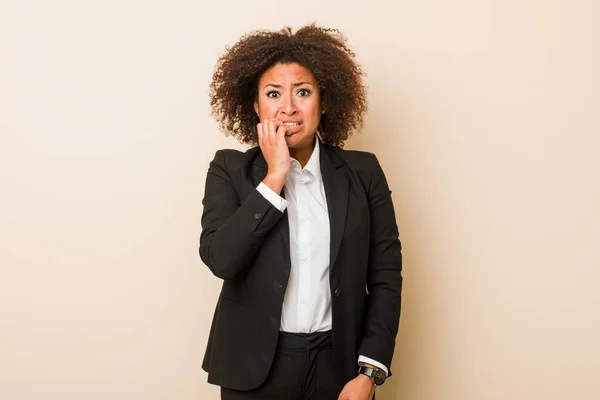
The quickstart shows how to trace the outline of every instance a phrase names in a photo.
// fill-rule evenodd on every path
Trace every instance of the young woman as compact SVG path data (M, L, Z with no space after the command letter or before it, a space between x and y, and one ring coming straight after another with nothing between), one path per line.
M341 149L349 134L361 127L367 104L362 71L340 31L309 25L294 33L288 28L276 32L256 31L244 36L218 60L211 87L211 107L223 131L252 146L248 151L219 150L211 163L206 180L200 251L201 259L223 283L212 324L203 366L210 382L220 386L223 400L262 399L368 400L389 374L399 321L401 300L401 249L392 201L386 178L374 154Z

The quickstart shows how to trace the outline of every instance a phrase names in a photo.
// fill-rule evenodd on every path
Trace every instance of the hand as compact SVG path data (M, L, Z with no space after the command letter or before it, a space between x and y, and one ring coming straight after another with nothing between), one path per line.
M289 128L284 125L282 121L275 119L270 120L266 119L257 125L258 142L268 167L267 175L263 182L277 193L281 192L286 178L289 173L291 166L291 159L285 136Z
M358 376L346 384L340 394L337 400L372 400L375 390L375 385L371 379L367 375L359 374Z

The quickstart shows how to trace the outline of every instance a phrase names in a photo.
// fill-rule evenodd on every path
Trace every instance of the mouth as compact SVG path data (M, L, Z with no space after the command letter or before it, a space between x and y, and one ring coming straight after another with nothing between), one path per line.
M287 133L285 134L289 136L296 133L301 130L302 122L303 121L285 121L283 122L284 126L285 126L289 128Z

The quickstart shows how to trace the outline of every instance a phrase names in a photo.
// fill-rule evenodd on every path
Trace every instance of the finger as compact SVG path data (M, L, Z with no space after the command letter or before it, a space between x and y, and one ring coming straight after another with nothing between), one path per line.
M257 126L257 132L259 146L262 142L263 138L263 128L262 123L258 123Z
M269 120L268 125L268 134L270 139L272 140L277 135L275 135L277 131L276 121L274 120Z
M283 125L283 121L282 121L279 119L270 119L269 121L272 128L272 129L271 133L275 133L280 126Z
M290 127L287 126L282 123L277 129L277 135L278 137L282 137L289 131Z

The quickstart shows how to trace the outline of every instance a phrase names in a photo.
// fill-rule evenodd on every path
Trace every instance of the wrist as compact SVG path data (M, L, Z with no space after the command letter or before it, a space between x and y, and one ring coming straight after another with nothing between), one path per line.
M366 385L373 386L371 387L376 387L376 385L373 380L369 377L363 374L358 374L356 379Z
M280 193L282 191L287 175L287 173L279 171L273 172L269 171L266 176L262 182L266 185L272 190L276 193Z
M274 166L270 166L268 167L267 176L271 176L275 178L280 178L285 180L291 169L291 162L289 163L284 163L280 165Z

